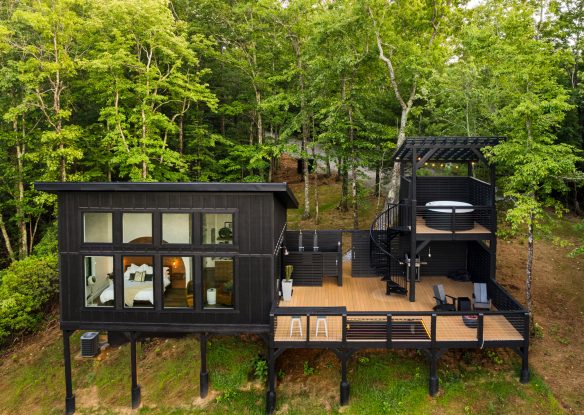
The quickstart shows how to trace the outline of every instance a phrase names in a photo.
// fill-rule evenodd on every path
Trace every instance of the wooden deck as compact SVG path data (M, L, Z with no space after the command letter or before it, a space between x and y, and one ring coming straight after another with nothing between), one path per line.
M295 287L292 298L289 302L280 301L279 307L326 307L345 306L348 312L356 311L363 312L425 312L432 311L435 301L433 297L433 285L440 284L444 286L446 294L456 297L465 297L472 298L472 282L456 282L444 277L424 277L416 285L416 302L410 302L407 296L393 294L389 296L385 294L385 285L378 277L364 278L354 278L350 276L350 264L345 264L343 283L342 287L336 286L336 279L326 277L322 287ZM437 341L473 341L477 339L477 329L465 326L460 316L439 316L437 318ZM484 340L522 340L522 336L503 315L484 315ZM301 324L295 323L290 335L291 317L279 316L276 323L275 341L306 341L306 317L301 317ZM324 323L322 320L317 335L316 330L316 317L312 315L310 325L310 341L340 341L342 336L342 317L327 316L328 338L324 332ZM429 335L431 324L431 316L394 316L394 320L421 321ZM385 317L371 316L349 317L349 324L351 319L378 321ZM302 326L302 336L298 327Z
M417 216L416 221L416 230L417 234L451 234L454 232L447 230L441 230L430 227L426 225L426 220L421 216ZM471 229L459 231L455 231L454 234L489 234L492 232L490 230L476 222L475 223L474 227Z

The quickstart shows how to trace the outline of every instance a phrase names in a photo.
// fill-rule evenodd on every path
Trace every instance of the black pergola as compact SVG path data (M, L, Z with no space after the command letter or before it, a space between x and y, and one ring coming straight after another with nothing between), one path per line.
M426 236L418 246L418 236L416 226L416 215L417 203L416 180L417 172L427 162L460 163L468 163L468 176L473 176L473 163L482 161L490 173L490 184L491 200L495 201L495 166L489 163L481 151L484 147L496 145L505 139L505 137L477 137L455 136L450 137L440 136L430 136L426 137L407 137L394 154L392 161L399 163L411 163L411 179L407 204L411 208L410 223L411 236L410 241L410 258L416 258L416 256L429 240ZM409 291L410 301L415 301L415 267L410 267ZM492 262L491 266L494 274L496 245L495 228L490 238L490 245L488 249L491 253ZM493 208L492 213L492 223L496 224L496 214ZM402 174L406 173L402 169Z
M393 162L407 162L412 161L412 157L418 160L418 167L427 161L450 162L459 162L486 161L481 151L482 148L496 145L505 139L504 137L466 137L462 136L446 137L431 137L408 137L396 151L393 157Z

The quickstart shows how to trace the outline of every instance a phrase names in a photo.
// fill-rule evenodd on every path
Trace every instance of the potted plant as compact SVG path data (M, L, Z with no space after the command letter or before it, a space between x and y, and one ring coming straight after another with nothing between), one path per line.
M285 301L289 301L291 300L292 292L293 281L291 277L292 275L293 270L293 266L291 265L286 265L285 268L285 279L282 283L282 292L283 300Z

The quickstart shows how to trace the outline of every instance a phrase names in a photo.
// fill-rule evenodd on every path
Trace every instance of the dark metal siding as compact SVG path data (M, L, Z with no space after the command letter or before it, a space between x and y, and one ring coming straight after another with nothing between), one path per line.
M416 178L416 189L417 191L416 198L418 205L423 205L431 201L442 200L453 201L470 202L469 183L467 177L443 177L421 176Z
M377 274L375 269L371 268L370 261L370 230L363 230L361 231L352 231L352 245L351 249L352 257L352 262L351 275L354 277L367 277L376 276Z
M271 193L218 193L156 192L150 193L128 192L66 192L59 194L59 235L61 290L61 318L64 323L102 323L106 328L108 323L117 324L148 323L158 326L163 332L165 325L222 324L268 324L269 309L272 305L275 281L273 253L274 247L274 223L272 219L274 206L283 206ZM235 259L234 310L162 310L160 302L161 294L161 266L161 257L166 255L189 256L193 257L195 284L200 283L200 256L229 256ZM155 269L155 309L123 309L123 283L120 277L116 281L116 308L84 308L83 255L114 255L115 275L122 275L121 258L123 254L154 256ZM159 213L169 211L193 212L193 245L173 246L139 246L121 245L121 215L123 211L154 212L153 236L155 241L160 238L159 223ZM234 226L235 244L227 246L200 246L200 212L216 210L234 211ZM113 211L114 244L83 244L81 224L83 211ZM195 301L202 305L203 293L199 292Z
M454 271L467 269L467 245L466 241L434 241L430 243L421 251L420 256L423 262L427 262L427 264L421 266L421 276L443 276ZM431 257L428 256L431 252Z
M473 282L486 282L489 280L490 272L490 253L486 250L476 241L470 241L468 244L468 270L471 275Z

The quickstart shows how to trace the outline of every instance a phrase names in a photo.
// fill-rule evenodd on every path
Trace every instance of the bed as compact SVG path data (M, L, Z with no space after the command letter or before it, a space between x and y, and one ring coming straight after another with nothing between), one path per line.
M131 264L124 273L124 301L126 306L133 307L135 301L148 302L154 305L153 277L146 281L134 281L132 277L137 272L145 272L147 276L153 276L153 267L146 264L139 265ZM100 294L100 301L103 303L114 300L114 289L113 280L110 280L109 286ZM169 276L169 271L168 267L163 267L163 293L171 283Z
M432 201L425 204L427 208L424 213L424 217L426 221L427 226L434 229L450 231L460 231L473 229L474 225L473 205L465 202L455 201ZM453 211L452 207L456 207L454 210L454 219L453 216Z

